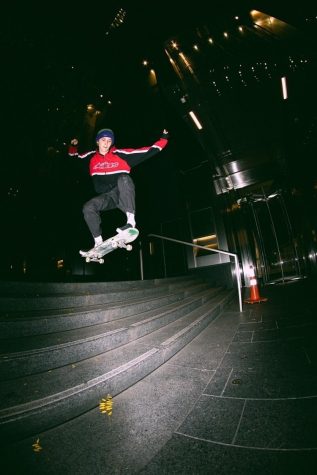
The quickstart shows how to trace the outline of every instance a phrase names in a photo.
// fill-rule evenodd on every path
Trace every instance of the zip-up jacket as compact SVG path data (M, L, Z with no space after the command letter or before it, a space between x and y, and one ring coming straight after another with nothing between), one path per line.
M113 145L105 155L100 154L98 150L93 150L82 153L78 153L78 149L77 146L70 145L68 151L68 155L72 157L77 157L83 159L88 158L90 159L89 168L90 175L92 176L94 188L97 193L102 193L106 192L116 184L119 174L126 173L130 173L131 168L141 163L161 151L168 144L167 135L163 136L152 145L134 149L130 148L116 148Z

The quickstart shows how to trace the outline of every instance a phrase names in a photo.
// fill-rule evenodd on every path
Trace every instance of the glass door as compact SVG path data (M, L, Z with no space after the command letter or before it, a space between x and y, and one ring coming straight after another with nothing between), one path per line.
M247 203L250 227L249 230L252 236L254 247L255 258L258 276L262 278L263 283L275 283L288 281L303 277L305 274L305 262L304 255L299 244L299 238L295 236L293 228L282 192L280 191L267 195L264 193L258 194L254 194L242 200Z

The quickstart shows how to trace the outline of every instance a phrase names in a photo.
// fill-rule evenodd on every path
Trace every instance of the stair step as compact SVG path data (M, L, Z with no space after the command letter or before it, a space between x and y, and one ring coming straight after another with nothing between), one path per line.
M97 406L102 398L110 394L114 396L140 380L169 359L204 329L235 297L235 291L214 286L198 276L183 276L166 279L154 279L150 281L69 283L0 283L0 335L1 343L0 366L0 437L5 443L28 436L61 424Z
M185 283L194 281L193 276L186 276L156 279L149 279L140 281L136 281L86 282L38 282L4 281L0 281L0 297L5 296L39 296L63 294L88 293L99 293L116 290L137 289L143 288L156 287L163 284L168 285L180 286Z
M151 283L123 287L121 283L116 283L117 286L105 284L97 290L92 291L91 287L80 284L76 291L72 292L54 292L50 293L42 291L42 293L37 293L37 286L33 287L33 293L29 290L27 294L9 295L2 293L0 300L0 310L2 316L15 315L24 315L31 312L49 310L53 310L57 308L64 309L110 303L123 301L127 299L136 298L141 298L145 296L153 296L161 294L173 288L186 287L195 281L192 279L187 279L183 283L179 278L173 281L165 282L162 280Z
M154 309L122 318L118 320L73 330L29 337L2 340L0 360L0 371L1 379L11 379L33 373L37 373L85 359L124 344L168 323L194 308L200 306L203 302L213 297L216 293L215 289L208 289L199 292L190 297L167 304Z
M220 293L166 325L119 347L81 361L38 374L27 376L4 382L1 386L0 393L1 408L0 413L0 435L6 441L18 439L62 423L98 405L100 399L108 394L115 395L127 388L161 365L182 348L205 328L212 320L216 318L233 297L235 292L223 289Z
M196 292L210 287L207 283L188 283L181 288L172 286L170 293L165 287L165 292L159 291L155 296L151 295L140 298L127 298L122 302L113 302L106 304L91 305L65 309L61 308L46 310L8 313L0 316L0 339L13 338L17 335L24 336L53 333L57 331L64 331L82 327L94 325L120 318L152 309L171 302L179 300Z

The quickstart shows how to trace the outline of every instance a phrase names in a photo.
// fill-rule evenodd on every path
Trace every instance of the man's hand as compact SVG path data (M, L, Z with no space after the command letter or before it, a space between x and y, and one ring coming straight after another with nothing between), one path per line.
M168 131L165 129L164 129L162 133L162 138L168 139L169 135Z
M70 143L72 144L70 145L77 146L78 145L78 141L75 137L74 139L72 139Z

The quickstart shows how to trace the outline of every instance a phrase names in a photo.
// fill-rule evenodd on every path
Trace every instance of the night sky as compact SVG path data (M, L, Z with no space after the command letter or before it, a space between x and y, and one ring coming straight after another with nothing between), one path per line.
M11 150L12 142L18 142L18 148L31 141L32 155L38 143L40 148L54 144L54 140L64 140L79 128L87 103L93 103L102 108L108 99L112 100L114 120L108 111L110 120L121 130L136 123L135 117L142 121L142 114L137 112L147 103L141 60L147 57L170 35L202 21L206 12L215 17L215 22L220 24L223 13L236 10L237 1L196 1L195 6L185 8L183 2L116 1L112 0L105 2L88 2L83 6L74 2L56 3L46 6L33 2L11 2L2 8L2 30L1 37L3 116L5 135L5 146ZM238 5L252 5L276 11L299 21L294 12L294 6L288 5L285 13L283 7L287 2L242 1ZM118 28L110 27L121 6L126 13L122 26ZM160 114L164 117L164 112L150 109L148 115ZM136 131L137 138L142 140L143 134ZM151 133L156 134L156 127L162 124L155 124ZM149 122L147 117L144 124Z
M46 6L33 2L11 2L2 8L2 30L1 35L3 128L3 149L10 155L14 144L19 149L23 148L31 160L36 160L37 150L41 150L40 154L50 146L59 146L73 135L80 133L86 106L91 102L106 113L105 122L116 128L117 140L129 141L132 135L137 141L154 137L160 127L165 127L166 111L148 101L145 79L141 61L151 56L168 36L201 22L207 10L219 25L223 14L236 10L237 1L196 1L195 6L185 8L183 2L112 1L87 3L83 6L72 2L56 3ZM239 4L281 12L295 21L300 21L295 7L282 2L241 0ZM115 28L110 27L121 6L126 13L121 27ZM112 107L107 107L107 100L112 101ZM154 120L151 128L149 117Z

